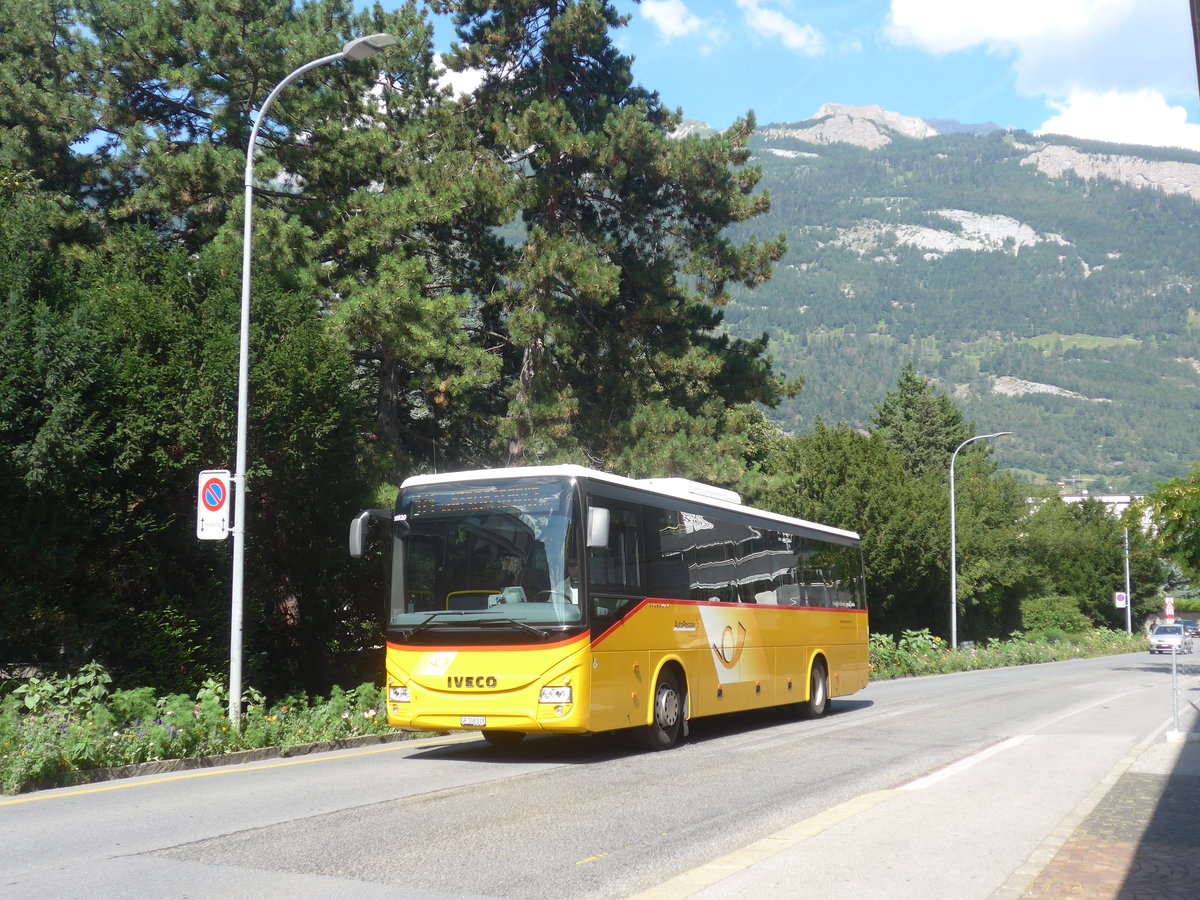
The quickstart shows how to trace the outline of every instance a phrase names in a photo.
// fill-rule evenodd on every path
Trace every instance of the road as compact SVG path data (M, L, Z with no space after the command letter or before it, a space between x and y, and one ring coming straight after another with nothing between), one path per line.
M1141 654L872 684L854 697L834 701L832 714L820 721L797 721L781 714L736 716L694 723L689 741L664 754L636 751L625 735L530 739L514 750L498 750L469 734L280 760L152 776L0 799L0 895L7 897L515 897L845 896L852 870L866 883L858 896L990 896L1118 761L1171 717L1170 660ZM819 851L798 872L780 870L802 844ZM787 884L801 875L807 889L789 894Z

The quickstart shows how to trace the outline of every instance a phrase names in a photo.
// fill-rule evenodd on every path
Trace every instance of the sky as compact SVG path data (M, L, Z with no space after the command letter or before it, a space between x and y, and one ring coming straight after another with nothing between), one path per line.
M633 57L635 80L689 117L723 129L751 109L760 125L811 119L823 104L874 105L909 116L950 119L1117 142L1200 149L1200 93L1188 0L816 0L613 0L618 11L631 17L627 26L612 33L619 50ZM438 22L435 35L440 50L455 38L448 24Z

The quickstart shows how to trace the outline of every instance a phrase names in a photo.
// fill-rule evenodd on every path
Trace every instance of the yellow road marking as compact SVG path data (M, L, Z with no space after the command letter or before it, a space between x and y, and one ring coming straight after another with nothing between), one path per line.
M793 825L633 896L628 900L682 900L739 872L763 861L832 827L864 813L897 795L895 790L882 790L862 795Z

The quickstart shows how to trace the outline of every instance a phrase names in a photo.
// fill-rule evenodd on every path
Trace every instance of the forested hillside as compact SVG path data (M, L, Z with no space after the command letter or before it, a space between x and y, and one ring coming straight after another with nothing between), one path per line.
M726 321L739 337L769 333L781 372L806 378L805 390L772 414L788 431L805 432L818 419L867 427L872 408L907 360L951 395L981 431L1016 431L995 450L1000 466L1042 482L1078 479L1096 489L1141 491L1186 471L1200 432L1200 323L1194 293L1200 277L1196 235L1200 220L1200 154L1003 132L904 137L878 120L866 123L889 141L873 150L819 128L827 120L759 128L750 142L773 208L743 229L759 236L787 235L788 249L772 281L751 294L735 294ZM1118 175L1053 171L1054 158Z

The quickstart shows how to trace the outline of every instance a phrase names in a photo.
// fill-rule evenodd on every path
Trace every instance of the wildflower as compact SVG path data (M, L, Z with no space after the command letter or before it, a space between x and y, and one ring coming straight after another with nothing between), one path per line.
M366 718L370 719L373 718L377 715L377 711L374 707L363 713L365 719Z
M344 711L346 712L343 712L341 717L344 719L349 719L350 715L348 711Z

